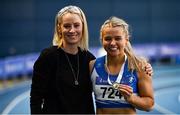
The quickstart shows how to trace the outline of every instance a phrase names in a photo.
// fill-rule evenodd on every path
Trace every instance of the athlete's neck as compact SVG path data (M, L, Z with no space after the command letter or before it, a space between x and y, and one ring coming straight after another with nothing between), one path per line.
M125 55L113 56L111 56L107 55L107 65L111 65L115 66L122 65L124 63L125 59Z

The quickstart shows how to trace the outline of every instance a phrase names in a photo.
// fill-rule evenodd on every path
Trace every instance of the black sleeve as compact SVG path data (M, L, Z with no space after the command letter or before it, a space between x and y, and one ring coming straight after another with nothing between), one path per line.
M52 73L51 62L54 59L51 59L52 57L50 53L49 54L49 50L45 49L46 50L43 50L38 58L35 63L33 69L33 74L31 87L30 98L30 104L31 114L43 113L42 112L42 106L44 97L46 94L48 82L51 74Z
M96 58L91 52L87 51L88 59L89 63L91 60L97 59Z

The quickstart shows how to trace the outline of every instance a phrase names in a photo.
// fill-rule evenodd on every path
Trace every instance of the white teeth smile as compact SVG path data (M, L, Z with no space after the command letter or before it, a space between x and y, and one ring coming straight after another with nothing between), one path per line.
M77 36L75 35L67 35L70 36Z
M114 48L108 48L113 51L117 50L117 48L113 47Z
M68 35L68 37L76 37L76 35Z

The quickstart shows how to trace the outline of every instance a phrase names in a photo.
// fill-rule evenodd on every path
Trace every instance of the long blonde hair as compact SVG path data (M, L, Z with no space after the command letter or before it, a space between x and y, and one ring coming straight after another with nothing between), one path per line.
M129 40L128 41L126 47L125 45L124 51L127 56L128 62L128 69L132 71L135 70L139 71L143 70L144 67L146 63L147 62L145 58L136 56L134 53L133 49ZM111 16L108 20L107 19L101 27L100 34L100 36L101 40L103 36L102 33L103 35L103 29L106 27L104 26L110 25L112 27L121 26L124 30L124 31L126 34L128 39L129 39L130 35L129 30L129 25L123 20L117 17L113 16L112 18ZM140 65L142 66L139 66Z
M59 32L58 31L58 26L62 24L62 19L63 15L64 15L68 13L73 13L79 15L80 18L83 24L83 29L82 38L79 44L79 47L84 50L88 50L88 30L87 21L84 13L79 7L70 5L68 6L67 6L61 9L57 14L55 18L55 25L54 32L53 41L53 45L60 47L62 47L63 43L62 40L63 42L62 38L63 39Z

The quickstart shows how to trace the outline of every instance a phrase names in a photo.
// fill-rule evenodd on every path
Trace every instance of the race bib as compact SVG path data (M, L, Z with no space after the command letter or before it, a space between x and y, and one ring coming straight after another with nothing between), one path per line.
M108 85L96 85L95 89L96 91L95 90L96 93L95 94L97 99L102 100L108 100L121 101L125 101L123 96L121 95L119 91L114 89L112 86Z

